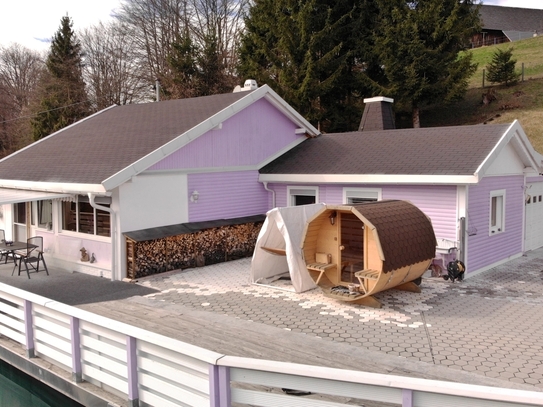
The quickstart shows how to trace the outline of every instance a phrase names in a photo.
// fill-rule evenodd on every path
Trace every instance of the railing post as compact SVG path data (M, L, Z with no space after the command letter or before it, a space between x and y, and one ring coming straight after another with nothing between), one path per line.
M402 407L413 407L413 391L409 389L402 389Z
M139 407L139 392L138 388L137 365L137 349L136 338L127 335L126 341L127 363L128 395L128 401L130 407Z
M26 348L27 358L34 358L35 356L34 340L33 327L32 306L32 302L28 300L24 300L24 320L25 332Z
M219 371L219 366L214 365L210 364L208 367L209 373L209 387L210 403L210 407L220 407L220 394Z
M218 380L219 402L218 406L223 407L231 407L231 397L230 374L230 368L226 366L218 366Z
M79 329L80 325L80 319L72 316L70 318L71 344L72 352L72 380L77 383L81 383L83 381L82 376L81 349L80 344L81 341Z

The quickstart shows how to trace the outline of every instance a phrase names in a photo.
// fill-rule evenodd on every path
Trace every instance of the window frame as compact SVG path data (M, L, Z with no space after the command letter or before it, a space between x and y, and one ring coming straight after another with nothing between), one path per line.
M52 230L53 220L53 199L45 199L44 200L32 201L32 225L40 229ZM46 223L41 222L40 215L47 215L46 212L48 211L44 211L44 204L46 206L48 201L50 205L50 212L49 214L50 218Z
M26 202L18 202L13 204L13 223L19 225L26 225L28 220L25 218L27 218L26 213ZM24 218L24 222L21 222L21 208L22 210L22 217Z
M505 188L500 190L494 190L490 192L489 203L489 236L500 234L505 231L505 214L506 192Z
M315 197L315 203L319 203L319 186L287 186L287 206L296 206L295 196L311 196Z
M111 238L112 229L111 226L111 214L106 211L93 208L90 204L88 197L81 195L74 201L62 202L60 212L62 217L61 228L62 233L90 236L98 238ZM107 216L109 219L109 235L99 234L98 232L98 215ZM82 231L82 218L81 220L82 212L88 215L92 213L92 218L88 224L89 228L92 228L92 233L89 231ZM65 210L74 211L75 221L75 230L67 229L66 226L68 220L70 220ZM103 202L96 202L103 206L109 206L111 203L110 199L102 198ZM89 205L92 211L83 212L81 208L82 204Z
M347 205L357 204L349 201L349 199L353 198L357 198L369 202L382 200L382 188L376 188L345 187L343 190L343 203Z

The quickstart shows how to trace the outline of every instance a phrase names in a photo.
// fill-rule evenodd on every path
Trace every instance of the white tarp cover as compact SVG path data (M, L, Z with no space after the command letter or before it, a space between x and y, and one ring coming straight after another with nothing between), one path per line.
M316 286L306 267L302 252L303 235L306 224L318 213L325 209L325 203L299 206L276 208L269 211L257 239L251 265L251 282L264 284L268 281L272 281L274 277L289 272L292 284L296 292L303 292L315 288ZM262 248L285 249L285 256L270 253Z

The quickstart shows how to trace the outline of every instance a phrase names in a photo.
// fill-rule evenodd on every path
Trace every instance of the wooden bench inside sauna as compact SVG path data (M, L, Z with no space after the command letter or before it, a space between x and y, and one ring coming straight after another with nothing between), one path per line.
M340 300L376 307L382 306L372 295L391 288L417 292L421 291L416 283L429 267L436 253L436 239L430 219L419 209L408 201L388 200L352 205L326 205L324 211L317 214L307 224L303 241L303 253L307 268L316 284L321 288L326 296Z

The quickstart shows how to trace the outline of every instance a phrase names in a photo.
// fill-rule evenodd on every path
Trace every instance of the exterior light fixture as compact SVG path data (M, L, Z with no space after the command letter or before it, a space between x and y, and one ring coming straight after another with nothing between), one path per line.
M334 210L329 216L330 224L333 225L334 225L336 220L337 214L336 210L335 212Z
M199 194L197 190L193 191L190 197L191 202L197 203L199 198Z

